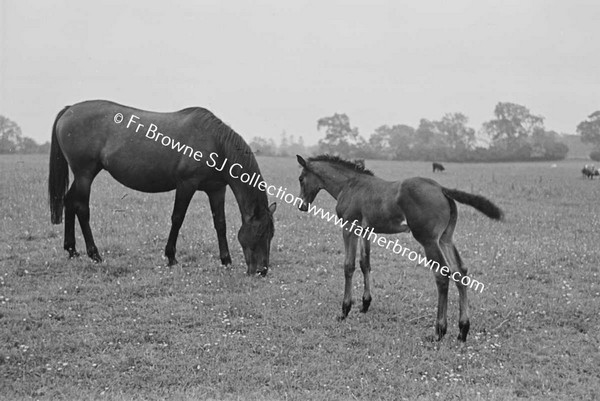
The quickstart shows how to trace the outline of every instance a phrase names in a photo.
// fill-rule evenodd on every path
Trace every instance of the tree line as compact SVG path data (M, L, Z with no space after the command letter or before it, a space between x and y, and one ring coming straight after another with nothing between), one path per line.
M484 123L480 130L480 135L489 139L489 147L477 145L475 130L468 126L468 117L461 113L448 113L438 120L421 119L417 128L403 124L383 125L375 129L367 140L360 135L357 127L352 127L348 115L341 114L320 118L317 122L317 129L325 134L315 146L306 146L302 136L296 137L283 132L278 145L274 140L255 137L249 144L256 154L270 156L292 156L296 154L308 154L327 153L348 158L365 158L372 159L477 162L556 160L564 159L569 148L559 140L561 135L544 127L544 117L532 114L527 107L509 102L500 102L495 106L493 119ZM21 153L48 153L50 143L37 144L33 139L23 136L19 125L0 114L0 154ZM589 158L600 162L600 110L589 115L587 119L577 125L576 130L582 141L594 146Z
M589 115L587 119L578 124L577 128L577 132L581 137L582 142L587 143L593 145L594 149L590 154L590 158L595 161L600 161L600 110L598 110Z
M281 156L294 155L297 149L303 149L309 153L327 153L349 158L467 162L494 162L513 161L560 160L565 158L568 152L568 147L560 141L560 136L557 132L544 128L544 117L531 113L527 107L515 103L499 102L494 109L494 118L484 123L479 132L481 137L488 138L489 146L481 146L477 144L476 131L468 125L468 117L461 113L448 113L438 120L421 119L417 128L405 124L383 125L375 129L368 139L361 136L357 128L352 126L348 115L336 113L332 116L320 118L317 122L317 129L325 134L315 147L307 149L302 142L294 143L283 133L280 147L271 139L254 138L250 145L258 154ZM600 111L594 113L585 121L578 125L577 131L581 136L582 141L593 143L600 150Z
M39 144L29 137L24 137L18 124L6 117L0 115L0 154L26 153L49 153L50 149L50 143Z

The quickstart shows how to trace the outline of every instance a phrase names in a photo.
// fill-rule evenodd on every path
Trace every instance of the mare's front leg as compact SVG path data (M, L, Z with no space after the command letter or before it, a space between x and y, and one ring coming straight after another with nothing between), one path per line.
M371 269L370 262L370 241L366 238L363 237L361 241L362 241L362 245L360 251L360 265L364 280L364 291L362 301L362 305L361 312L365 314L368 310L372 299L370 289L370 273Z
M217 233L220 257L222 264L226 266L232 263L228 247L226 235L226 222L224 206L225 200L226 186L224 186L216 191L208 192L209 200L213 218L214 226Z
M342 315L337 319L340 320L345 319L351 310L352 302L352 279L355 268L356 250L358 237L351 231L344 229L343 234L345 250L344 272L345 280L345 285L344 296L342 306Z
M172 224L165 250L165 255L168 259L168 267L177 264L177 261L175 257L176 249L176 244L180 228L182 224L190 202L197 188L197 183L188 181L178 184L176 192L174 207L172 214Z

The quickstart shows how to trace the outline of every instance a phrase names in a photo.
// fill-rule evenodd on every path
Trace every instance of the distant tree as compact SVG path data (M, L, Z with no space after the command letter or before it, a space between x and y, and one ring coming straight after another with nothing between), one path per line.
M359 139L358 129L351 127L349 117L345 114L340 114L336 113L330 117L325 117L318 120L317 125L317 130L325 129L325 138L319 141L319 147L323 152L346 157L353 157L356 152L356 146Z
M543 128L543 117L534 115L524 106L512 103L504 102L499 102L496 106L494 111L495 119L484 123L483 130L489 135L493 142L493 145L506 150L513 151L518 149L525 144L535 128Z
M553 131L548 131L538 127L534 131L530 140L531 146L531 151L530 155L531 159L548 160L560 160L565 158L569 150L566 144L558 142L560 137L559 134Z
M249 144L254 153L259 154L257 155L273 156L277 154L277 147L272 138L268 140L260 137L254 137Z
M279 144L278 154L281 156L289 156L288 150L289 146L289 142L287 134L285 130L281 132L280 146Z
M38 145L38 153L50 153L50 142L46 141L45 143Z
M473 128L467 127L468 117L461 113L449 113L444 115L441 120L435 123L438 131L446 137L446 142L451 149L457 152L463 152L472 148L475 142L475 131Z
M400 124L389 127L387 124L377 128L373 134L369 137L369 146L374 158L402 160L410 158L410 151L413 146L415 134L415 129L407 125Z
M306 149L304 145L304 140L302 136L299 137L297 141L296 140L294 136L295 135L290 135L289 145L288 146L285 152L289 155L306 154Z
M436 142L440 142L441 137L439 132L437 128L437 124L433 121L426 119L422 118L415 132L415 142L417 147L426 146L434 144Z
M581 141L585 143L589 143L594 145L598 149L600 149L600 110L589 115L587 120L583 121L578 124L576 129L577 133L581 135Z
M41 146L36 143L33 139L27 137L23 137L21 143L19 150L20 153L31 154L40 152L40 148Z
M0 116L0 154L11 153L15 153L19 151L21 147L23 139L20 127L14 122L4 116Z
M426 119L421 119L418 127L415 132L415 142L411 152L411 159L416 160L425 160L429 161L440 160L446 160L449 152L449 146L446 136L439 130L437 122Z

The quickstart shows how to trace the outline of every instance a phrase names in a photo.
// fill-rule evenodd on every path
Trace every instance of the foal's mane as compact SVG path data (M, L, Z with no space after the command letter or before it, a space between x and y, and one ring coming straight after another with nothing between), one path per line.
M354 162L340 158L340 157L327 154L317 155L319 156L310 157L307 162L317 162L322 161L332 163L355 171L362 174L373 176L373 172L365 168L364 165L360 165Z

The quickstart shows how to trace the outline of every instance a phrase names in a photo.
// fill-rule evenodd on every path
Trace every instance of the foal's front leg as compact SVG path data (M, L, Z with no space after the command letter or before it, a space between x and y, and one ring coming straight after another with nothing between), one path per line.
M337 319L340 320L345 319L349 313L352 305L352 279L355 268L356 250L358 237L355 234L348 230L344 230L343 234L345 250L344 273L345 279L345 285L344 296L342 306L342 315Z

